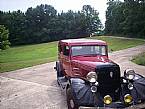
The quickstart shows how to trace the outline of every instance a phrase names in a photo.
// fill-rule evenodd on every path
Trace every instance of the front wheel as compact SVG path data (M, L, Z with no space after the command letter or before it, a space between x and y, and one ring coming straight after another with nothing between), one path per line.
M73 97L73 95L71 89L72 88L68 88L66 93L67 95L67 103L68 109L78 109L78 106L75 101Z

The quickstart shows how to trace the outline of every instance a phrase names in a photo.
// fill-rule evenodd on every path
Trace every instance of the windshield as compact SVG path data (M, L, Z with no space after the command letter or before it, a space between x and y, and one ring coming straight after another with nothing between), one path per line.
M83 45L81 46L72 46L72 56L85 55L85 56L88 55L106 55L106 46L94 45L86 45L88 46L84 45L86 46Z

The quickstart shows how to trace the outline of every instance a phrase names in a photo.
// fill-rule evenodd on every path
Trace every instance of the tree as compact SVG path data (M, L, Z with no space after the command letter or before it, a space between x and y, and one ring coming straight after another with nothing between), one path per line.
M109 1L108 4L109 5L106 12L106 18L105 27L105 31L106 33L111 35L114 34L114 35L117 34L117 36L120 32L120 34L122 33L122 29L121 24L124 20L125 18L123 14L124 6L123 8L123 3L119 1Z
M9 48L10 43L8 39L9 35L9 31L3 26L5 25L0 25L0 49L4 50L8 48Z
M86 30L88 34L92 34L91 33L99 31L101 28L102 30L102 25L100 20L98 16L100 14L96 11L98 10L96 10L89 5L84 5L82 11L82 12L85 16Z
M56 16L57 11L50 5L45 5L47 4L43 5L42 4L40 5L35 8L28 8L25 14L26 14L26 27L27 27L26 31L27 35L26 34L27 38L27 39L24 40L28 40L29 43L38 43L45 42L53 40L53 37L51 40L51 33L54 32L54 27ZM31 39L30 37L31 35Z
M145 38L145 12L144 14L145 8L145 0L124 0L124 2L121 2L117 0L109 0L108 5L108 7L106 13L105 31L106 34L113 35L121 35L129 37L136 37Z
M11 25L9 27L10 36L9 39L11 43L16 45L17 44L21 44L19 43L24 44L25 41L23 40L25 36L25 14L19 10L18 11L14 11L10 13L10 17L9 18L10 24L7 25Z
M74 12L70 10L67 12L57 13L57 11L53 6L45 4L46 5L41 4L34 8L31 7L26 10L28 11L24 12L20 11L21 10L10 12L4 12L0 11L0 25L5 25L6 28L8 28L10 34L9 35L9 39L12 45L28 44L37 43L48 42L62 39L75 38L85 37L89 36L91 32L97 32L100 28L101 30L102 25L98 16L99 13L93 8L89 5L87 5L83 6L83 10L82 11Z

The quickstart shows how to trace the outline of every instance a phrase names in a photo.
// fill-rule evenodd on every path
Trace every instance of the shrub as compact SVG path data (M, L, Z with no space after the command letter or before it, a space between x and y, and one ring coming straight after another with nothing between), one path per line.
M0 49L4 50L9 48L10 43L8 39L9 35L9 31L6 29L4 25L0 25Z

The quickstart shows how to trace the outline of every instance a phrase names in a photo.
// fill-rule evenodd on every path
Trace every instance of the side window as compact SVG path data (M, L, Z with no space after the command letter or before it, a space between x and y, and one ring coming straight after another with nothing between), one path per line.
M69 56L69 47L68 46L64 46L63 53L64 55Z
M58 48L59 53L62 52L62 47L59 43Z

